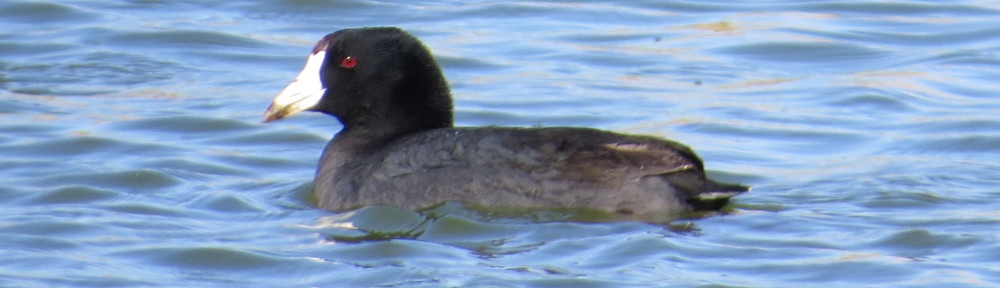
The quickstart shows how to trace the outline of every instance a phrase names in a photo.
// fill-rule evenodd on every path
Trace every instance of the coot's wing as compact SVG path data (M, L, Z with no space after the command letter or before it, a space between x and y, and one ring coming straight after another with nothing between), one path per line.
M362 205L383 204L415 209L451 200L502 206L542 206L587 207L613 211L675 210L690 209L686 200L701 192L705 184L701 161L686 147L680 144L651 137L625 135L585 128L551 128L535 129L486 127L477 128L438 129L407 136L386 147L380 155L372 156L381 159L363 170L371 171L370 178L360 179L359 192L370 202Z

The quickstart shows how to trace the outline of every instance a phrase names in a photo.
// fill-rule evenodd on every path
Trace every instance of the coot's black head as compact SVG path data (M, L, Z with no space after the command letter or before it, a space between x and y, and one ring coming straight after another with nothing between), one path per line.
M416 38L397 28L359 28L341 30L325 36L317 43L302 72L277 97L265 113L264 122L277 120L304 110L319 111L337 117L344 126L344 132L372 133L392 137L423 130L452 126L452 103L448 87L440 69L430 53Z

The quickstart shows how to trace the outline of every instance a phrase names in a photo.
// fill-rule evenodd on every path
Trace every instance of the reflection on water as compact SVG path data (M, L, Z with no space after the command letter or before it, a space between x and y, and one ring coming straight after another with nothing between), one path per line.
M997 197L1000 184L1000 104L993 96L998 88L998 9L987 3L836 2L700 3L655 1L559 3L396 3L369 1L187 2L127 1L14 1L0 3L0 211L0 286L344 286L348 287L701 286L774 287L778 286L991 287L1000 284ZM717 179L753 184L754 192L736 197L731 214L676 222L667 227L634 222L587 223L510 218L486 219L458 208L432 219L409 211L370 207L343 215L315 209L310 191L315 162L329 137L341 127L332 117L305 114L264 126L258 122L273 95L300 69L307 51L320 36L344 27L399 25L423 39L438 57L454 90L458 125L586 126L674 138L698 150Z

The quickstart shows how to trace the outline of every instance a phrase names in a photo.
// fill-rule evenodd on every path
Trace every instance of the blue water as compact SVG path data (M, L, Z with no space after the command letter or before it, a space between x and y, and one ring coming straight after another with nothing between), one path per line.
M851 1L762 1L724 4L672 1L432 2L287 0L283 1L6 1L0 4L0 287L116 286L231 287L1000 287L1000 97L1000 5L986 1ZM377 206L340 214L315 209L310 193L314 166L324 144L340 127L334 118L312 113L264 125L259 122L272 97L295 76L316 39L343 27L397 25L420 37L434 52L454 89L458 125L585 126L677 139L698 151L716 178L753 185L753 192L735 198L729 214L677 221L668 227L636 222L589 223L469 218L459 211L435 220L413 212Z

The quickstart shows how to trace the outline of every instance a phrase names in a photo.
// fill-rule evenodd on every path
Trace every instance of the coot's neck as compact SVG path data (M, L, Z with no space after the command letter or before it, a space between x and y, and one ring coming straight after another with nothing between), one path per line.
M366 87L362 90L344 94L355 96L355 104L340 106L349 110L331 113L339 119L344 126L342 131L337 134L336 138L351 138L348 142L368 146L380 146L406 135L428 130L453 126L453 105L448 85L436 64L431 62L427 68L418 73L406 73L395 81L374 87Z

